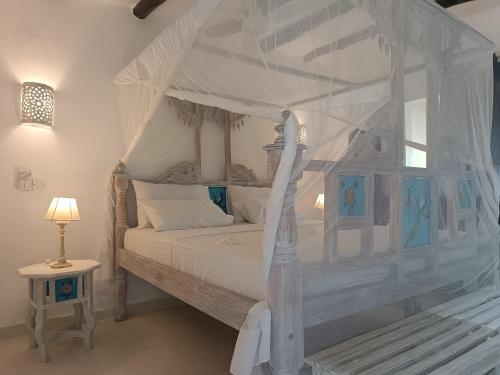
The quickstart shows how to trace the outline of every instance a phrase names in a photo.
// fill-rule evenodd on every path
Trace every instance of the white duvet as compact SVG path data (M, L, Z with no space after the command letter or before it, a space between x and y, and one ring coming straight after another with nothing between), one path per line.
M231 226L157 232L150 228L142 229L134 228L128 230L125 236L125 248L129 250L199 278L210 283L217 285L259 301L266 299L266 287L262 267L262 246L263 224L236 224ZM305 263L322 261L323 253L323 221L307 221L299 222L299 260Z

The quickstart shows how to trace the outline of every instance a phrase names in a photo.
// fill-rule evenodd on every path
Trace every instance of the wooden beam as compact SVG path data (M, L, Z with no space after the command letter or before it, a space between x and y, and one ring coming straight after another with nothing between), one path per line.
M435 2L445 8L451 7L457 5L468 2L472 1L474 0L438 0Z
M265 63L260 59L229 51L209 45L196 42L193 47L193 48L210 54L235 60L247 64L294 76L305 79L328 83L331 83L347 87L359 87L356 83L314 73L309 72L286 66L269 62Z
M267 35L262 38L260 42L260 47L263 52L269 52L283 45L300 37L310 31L335 18L346 14L357 7L349 0L340 0L304 18L282 28L273 33Z
M171 85L165 94L168 96L178 97L175 95L175 91L183 91L202 94L207 95L214 97L218 97L224 99L228 99L239 102L245 105L250 106L255 106L268 107L271 109L276 109L281 112L284 108L280 105L268 102L259 101L252 99L221 94L213 92L200 89L193 89L181 86Z
M341 89L329 91L329 92L305 99L291 103L287 104L286 108L294 108L294 107L313 102L330 97L334 97L343 94L353 91L357 89L362 89L376 84L381 83L390 79L390 74L385 76L379 77L374 79L357 84L357 87L352 88L346 87ZM474 47L467 50L452 54L449 58L451 62L455 62L463 59L470 58L474 52L478 52L482 50L482 47ZM405 69L404 73L407 75L415 73L422 70L426 69L426 65L424 63Z
M344 37L338 39L332 42L321 46L305 54L303 58L305 62L309 62L314 59L324 55L335 51L344 49L359 42L361 42L371 37L377 30L375 26L371 26L353 33Z
M156 8L163 4L167 0L140 0L135 6L133 9L133 13L136 17L140 19L144 19L148 17Z

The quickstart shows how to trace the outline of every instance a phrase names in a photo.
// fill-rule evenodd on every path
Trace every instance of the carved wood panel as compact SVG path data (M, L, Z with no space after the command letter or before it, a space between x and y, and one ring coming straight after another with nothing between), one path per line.
M242 173L241 168L232 165L231 150L231 146L230 142L231 136L231 129L237 129L243 126L246 115L231 112L217 107L213 107L178 99L170 96L168 100L170 106L174 107L178 117L186 126L194 128L195 155L194 170L190 171L182 170L188 164L174 166L170 173L177 173L176 180L184 173L188 174L180 179L185 178L186 183L192 183L201 182L201 128L205 120L212 121L224 128L225 160L225 179L227 183L231 183L234 175L239 182L248 182L256 180L255 175L252 170L246 170L252 173ZM166 183L171 181L162 181Z

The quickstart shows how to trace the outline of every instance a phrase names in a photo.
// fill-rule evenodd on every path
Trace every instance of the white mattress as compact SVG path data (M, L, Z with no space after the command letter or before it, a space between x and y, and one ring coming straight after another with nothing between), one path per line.
M230 290L256 300L265 300L267 290L264 280L262 268L262 244L263 224L236 224L231 226L212 228L206 228L155 232L152 228L142 229L133 228L127 231L125 237L125 248L136 253L197 277L203 280ZM299 227L299 259L303 262L316 262L322 259L323 221L303 221Z
M125 237L125 248L136 253L204 280L256 300L264 300L267 292L262 270L262 244L263 224L238 223L229 226L221 227L155 232L152 228L142 229L133 228L127 231ZM317 262L323 260L323 221L311 220L298 221L298 257L302 263ZM359 254L361 244L359 230L346 230L339 234L339 243L338 256L348 258ZM379 253L385 252L389 247L389 227L374 226L374 252Z

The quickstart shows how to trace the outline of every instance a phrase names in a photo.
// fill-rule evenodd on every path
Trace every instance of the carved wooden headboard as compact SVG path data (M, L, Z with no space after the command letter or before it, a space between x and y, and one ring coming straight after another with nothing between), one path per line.
M166 183L188 185L198 184L209 185L225 186L229 184L247 186L267 186L272 184L265 181L259 181L252 170L241 164L232 164L227 180L223 181L204 181L199 178L197 174L197 168L195 164L191 162L185 161L168 168L166 172L152 182L159 183Z

